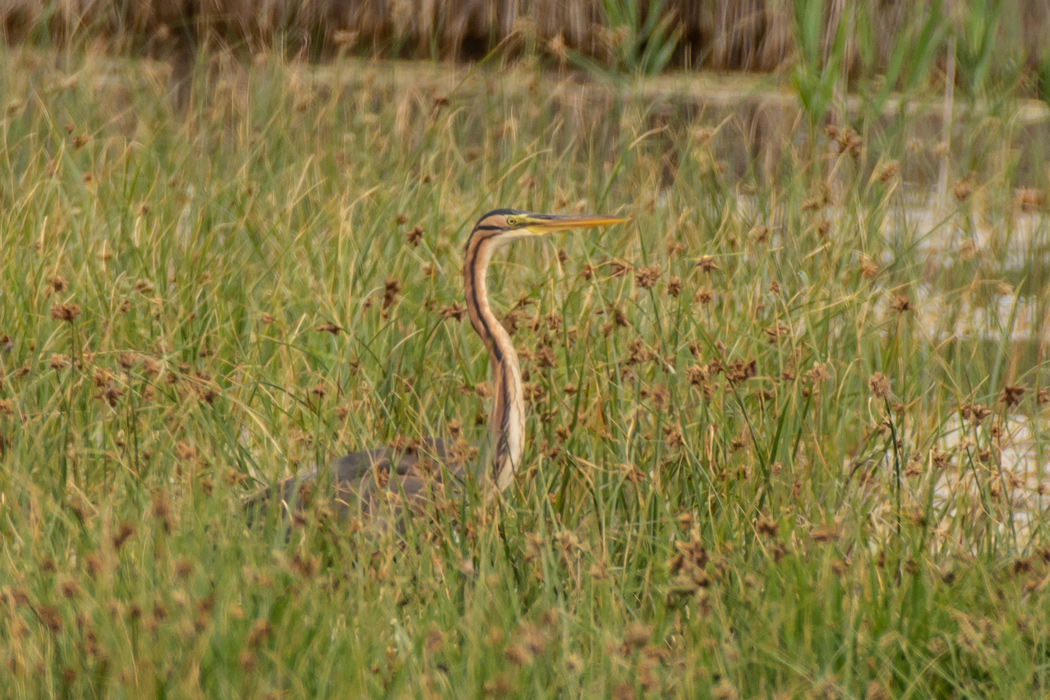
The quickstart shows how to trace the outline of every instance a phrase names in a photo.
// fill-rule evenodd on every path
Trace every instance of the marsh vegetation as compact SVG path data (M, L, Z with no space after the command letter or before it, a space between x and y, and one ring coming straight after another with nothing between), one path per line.
M710 105L674 78L587 80L537 62L428 67L342 58L318 67L261 51L250 61L219 50L195 61L189 102L173 106L168 64L99 53L81 49L3 48L0 195L0 682L8 697L974 697L1028 697L1046 693L1050 663L1046 333L1049 238L1045 109L1004 76L959 95L946 123L935 69L890 91L838 92L819 61L790 77L747 79ZM495 306L521 353L529 401L527 467L504 497L487 508L470 487L400 535L336 519L322 501L294 518L247 527L244 497L281 478L349 451L446 434L472 444L484 434L488 358L463 315L460 249L476 218L495 206L629 214L630 224L514 246L489 277ZM785 92L795 97L769 114L760 105Z

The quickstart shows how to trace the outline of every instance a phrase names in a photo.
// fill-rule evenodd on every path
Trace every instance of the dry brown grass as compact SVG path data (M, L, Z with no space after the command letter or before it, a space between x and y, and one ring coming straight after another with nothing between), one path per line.
M277 45L316 59L347 52L363 55L476 59L498 46L508 53L539 53L563 58L567 49L601 60L610 58L624 34L610 25L601 0L321 0L306 3L290 0L128 0L116 4L92 0L6 0L0 4L0 26L7 41L40 40L101 39L112 48L175 57L192 46L210 43L245 47L253 51ZM731 70L778 71L791 65L795 57L794 3L788 0L664 0L659 10L673 16L680 34L673 66ZM895 40L920 10L904 0L869 0L855 7L855 27L873 37L875 44L866 61L877 74L887 65ZM1032 69L1047 58L1046 42L1050 5L1037 1L1021 3L1007 18L1002 29L1011 35L1011 50ZM854 35L848 43L846 65L852 74L860 70L859 40ZM833 27L850 9L840 0L826 4L828 24ZM961 26L969 10L966 2L949 2L943 11ZM635 0L650 8L658 3Z

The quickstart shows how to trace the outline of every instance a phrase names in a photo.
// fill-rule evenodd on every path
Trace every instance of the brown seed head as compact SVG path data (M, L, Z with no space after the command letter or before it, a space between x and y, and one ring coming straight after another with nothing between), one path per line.
M689 366L686 371L688 380L692 386L701 386L708 380L708 370L707 365L698 365Z
M739 383L755 376L757 372L757 362L754 358L748 361L737 360L732 362L725 370L725 377L733 384Z
M508 662L517 667L523 666L529 663L534 659L532 655L523 645L516 643L512 643L505 648L504 655Z
M327 332L333 335L337 335L344 330L340 327L330 322L326 322L316 327L314 331L323 332Z
M384 298L383 297L382 309L386 309L392 305L401 291L401 285L396 279L387 279L385 283Z
M822 543L837 540L840 534L835 526L819 526L812 529L811 528L810 535L816 542Z
M63 622L61 614L58 608L52 605L40 605L34 610L40 622L47 630L53 634L57 634L61 632L63 627Z
M135 533L135 529L131 522L127 521L122 521L118 527L117 533L113 535L112 542L114 549L119 551L130 537Z
M814 363L814 369L806 372L805 374L811 385L804 388L803 395L808 397L814 393L819 393L821 384L827 377L826 366L818 363Z
M190 577L194 570L194 565L192 561L181 557L175 561L174 567L175 573L178 578L184 580Z
M846 129L839 133L837 141L840 152L847 153L854 158L858 158L862 152L863 140L856 131L850 129Z
M901 295L895 295L891 301L891 308L899 313L903 313L914 309L907 296Z
M626 360L625 364L629 365L640 364L652 361L656 358L656 354L645 346L644 342L639 338L630 340L629 347L630 354Z
M661 274L661 267L658 265L651 265L637 270L635 274L636 283L642 289L650 289L655 285Z
M670 425L664 426L664 434L666 442L671 449L678 449L684 445L684 438L681 431L677 427Z
M756 243L760 244L765 243L768 239L770 231L769 227L760 225L755 225L749 232L748 237Z
M443 307L439 312L441 315L443 320L453 319L457 321L461 320L467 311L466 306L457 302L455 302L449 306Z
M419 225L416 225L406 234L407 242L414 247L418 247L420 245L424 231Z
M75 321L79 316L81 312L79 305L75 304L58 304L51 307L50 313L52 320L71 322Z
M874 174L874 178L881 183L885 184L891 180L899 171L899 163L896 161L890 161L877 168Z
M755 525L758 532L768 537L777 537L779 526L778 522L774 519L765 515L761 515L756 521Z
M718 270L720 269L714 260L713 256L708 255L704 255L697 260L696 265L698 267L704 272L709 272L713 270Z
M165 519L171 514L170 505L164 492L158 491L152 495L151 502L151 515L157 519Z
M992 411L983 405L975 404L964 404L960 406L960 414L963 419L979 423L992 414Z
M677 297L680 295L682 288L682 283L679 276L672 276L668 282L667 287L667 294L673 297Z
M65 598L71 599L79 597L81 590L79 583L74 578L65 578L59 585L61 593Z
M176 443L175 450L178 461L183 462L195 459L198 453L196 447L192 442L185 440L181 440Z
M778 322L776 325L763 329L763 333L765 334L767 341L771 344L775 344L780 337L790 334L790 328L782 322Z
M868 385L871 392L874 397L880 399L885 399L889 397L890 393L890 383L888 377L879 372L875 372L869 379Z
M121 389L112 385L108 385L102 390L101 397L111 408L114 408L122 397L125 392Z
M159 361L153 358L146 358L143 363L143 371L145 375L154 378L159 375L163 367Z
M1011 407L1019 404L1022 396L1025 392L1025 387L1021 386L1008 386L1010 385L1004 387L1003 391L1000 397L1000 401L1006 404L1007 407Z

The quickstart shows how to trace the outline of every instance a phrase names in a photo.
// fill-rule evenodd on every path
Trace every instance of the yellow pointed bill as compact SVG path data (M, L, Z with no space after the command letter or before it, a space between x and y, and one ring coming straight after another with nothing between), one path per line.
M533 234L544 234L557 231L580 228L588 228L611 225L625 222L630 220L626 217L619 217L604 215L553 215L544 214L540 215L527 215L526 220L526 228Z

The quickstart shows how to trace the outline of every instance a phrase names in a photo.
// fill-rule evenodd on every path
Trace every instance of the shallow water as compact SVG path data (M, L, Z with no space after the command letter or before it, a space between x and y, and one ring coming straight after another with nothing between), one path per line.
M1036 359L1042 359L1040 344L1046 341L1050 323L1050 306L1047 302L1047 290L1050 279L1050 221L1045 214L1018 212L1008 219L991 219L977 215L939 214L933 206L907 207L886 224L885 236L889 246L879 262L890 266L896 256L903 254L923 262L920 281L913 289L913 310L931 342L940 343L963 340L993 340L1004 344L1031 345L1035 340ZM879 300L879 312L885 320L892 312L888 298Z
M1047 524L1047 517L1050 512L1050 457L1045 431L1037 429L1033 421L1019 414L1009 414L997 424L1001 427L1001 435L989 444L987 440L982 440L970 424L955 417L946 428L942 441L944 451L955 454L951 465L945 468L935 482L933 495L935 511L941 511L944 518L987 516L1002 530L1012 532L1024 540L1030 537L1034 529Z

